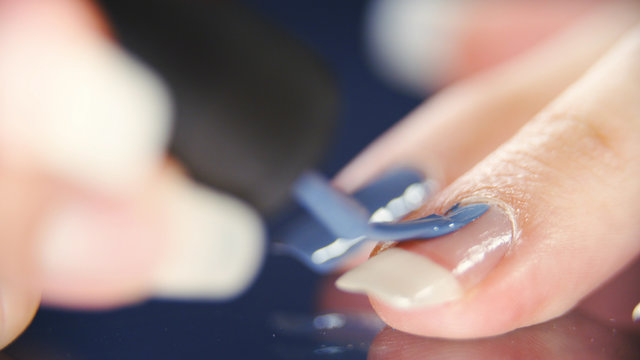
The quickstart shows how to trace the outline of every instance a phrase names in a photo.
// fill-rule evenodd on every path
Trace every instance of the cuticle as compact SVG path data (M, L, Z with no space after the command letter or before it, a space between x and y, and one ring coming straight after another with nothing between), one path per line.
M382 241L384 242L379 242L374 248L369 255L369 258L373 257L387 250L396 246L399 242L395 241Z
M508 217L512 227L512 238L508 246L507 252L505 256L511 253L515 245L518 241L520 237L520 230L517 224L516 217L516 210L510 205L504 201L499 199L479 196L472 196L459 201L460 206L477 203L483 203L498 208Z

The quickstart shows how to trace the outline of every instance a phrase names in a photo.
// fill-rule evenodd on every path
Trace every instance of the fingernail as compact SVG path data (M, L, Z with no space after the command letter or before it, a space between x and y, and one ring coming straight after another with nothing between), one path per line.
M234 296L245 290L253 281L262 263L265 251L265 236L262 222L257 212L249 206L231 196L217 192L191 182L183 182L169 201L168 217L170 222L169 243L162 260L158 263L157 272L154 278L154 291L157 296L175 298L226 298Z
M632 319L635 323L636 322L640 321L640 303L638 303L633 310L632 315Z
M156 169L164 155L170 124L170 98L168 92L158 77L123 51L110 44L100 44L75 51L70 58L58 62L54 68L56 72L49 84L46 103L49 108L41 124L43 132L41 154L47 166L54 172L78 182L109 191L121 192L133 188L147 180L150 173Z
M392 306L405 309L439 304L459 299L470 289L482 281L495 267L507 252L513 239L513 226L510 216L498 206L491 206L484 214L474 221L457 231L435 239L402 243L379 253L361 265L344 274L336 283L337 287L345 291L369 294ZM457 207L454 211L464 213L463 206Z
M99 204L87 201L67 201L60 204L44 219L40 233L39 259L46 302L60 305L103 306L134 301L150 296L187 299L221 299L237 295L250 285L262 263L264 252L264 232L261 220L256 211L233 197L210 190L181 177L178 181L170 182L156 198L158 209L151 209L139 204Z
M0 61L0 74L4 80L0 88L0 128L13 146L13 153L29 153L46 169L55 176L105 192L115 193L136 191L164 157L170 128L171 104L169 92L159 77L135 59L106 39L93 36L79 36L43 25L35 30L20 32L21 36L8 42L9 49Z

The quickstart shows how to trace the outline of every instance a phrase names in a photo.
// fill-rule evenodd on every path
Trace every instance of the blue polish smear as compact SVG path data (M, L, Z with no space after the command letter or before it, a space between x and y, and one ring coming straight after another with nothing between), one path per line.
M393 241L401 241L415 239L425 239L437 237L445 235L455 231L475 220L483 214L489 209L489 205L482 203L476 203L461 206L463 205L456 204L456 211L448 211L446 215L439 215L433 214L424 218L404 222L394 223L372 223L367 237L374 240Z
M413 184L422 182L422 176L415 171L408 169L400 169L386 175L357 193L352 197L333 188L325 178L311 171L302 175L294 186L293 192L300 203L313 217L305 216L291 223L281 237L281 241L274 244L275 251L292 255L301 260L312 269L318 272L329 272L340 264L342 258L356 250L361 242L366 239L377 241L400 241L432 238L442 236L458 230L484 214L490 207L486 204L478 203L462 205L456 204L443 215L432 214L424 218L403 222L370 223L369 218L374 211L385 206L390 200L401 196L407 187Z

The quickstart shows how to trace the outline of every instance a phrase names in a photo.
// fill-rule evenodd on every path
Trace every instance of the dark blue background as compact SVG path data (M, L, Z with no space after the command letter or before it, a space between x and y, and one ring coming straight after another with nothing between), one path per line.
M317 276L292 259L279 257L269 257L257 281L250 291L235 301L224 303L188 303L153 301L137 306L115 311L94 313L70 312L48 309L40 310L31 326L5 353L18 360L27 359L183 359L187 358L236 359L303 359L307 358L366 359L366 343L336 351L313 352L327 345L320 334L315 337L282 334L270 321L275 314L313 314ZM366 1L325 0L321 1L275 0L268 1L244 0L250 5L317 52L338 80L341 102L341 112L333 142L321 167L326 174L333 175L367 144L418 104L419 99L408 97L392 90L373 75L367 63L362 32Z

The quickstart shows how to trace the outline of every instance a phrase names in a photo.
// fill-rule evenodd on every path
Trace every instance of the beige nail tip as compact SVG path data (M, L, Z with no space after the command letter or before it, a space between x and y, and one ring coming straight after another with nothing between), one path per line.
M109 192L119 192L138 188L157 167L164 156L171 126L172 104L168 88L156 74L124 51L105 40L95 39L76 43L60 41L54 46L48 43L37 58L28 57L29 50L24 50L23 61L28 70L18 69L23 78L10 80L14 82L22 81L15 94L11 95L12 103L9 112L10 118L4 120L15 136L21 139L26 151L33 152L43 168L55 175L86 186ZM25 108L29 109L27 119L19 118ZM28 48L39 47L40 42L24 46Z
M336 282L336 286L343 291L368 294L377 298L391 306L400 309L410 309L440 304L460 298L464 294L461 285L447 269L427 258L402 249L391 248L373 257L366 262L344 274Z
M265 237L263 225L258 213L249 206L232 197L186 181L179 189L170 203L171 232L169 238L169 245L164 260L160 262L154 281L154 294L159 297L193 299L219 299L233 297L244 291L253 281L262 263L265 250Z
M632 319L635 323L636 322L640 321L640 303L638 303L633 310L632 315Z
M170 95L162 81L151 71L127 54L114 46L103 44L79 53L73 64L68 64L64 75L65 86L58 85L57 98L51 101L53 117L47 123L45 148L41 151L48 167L77 181L103 189L119 192L143 183L163 157L170 129L171 105Z

